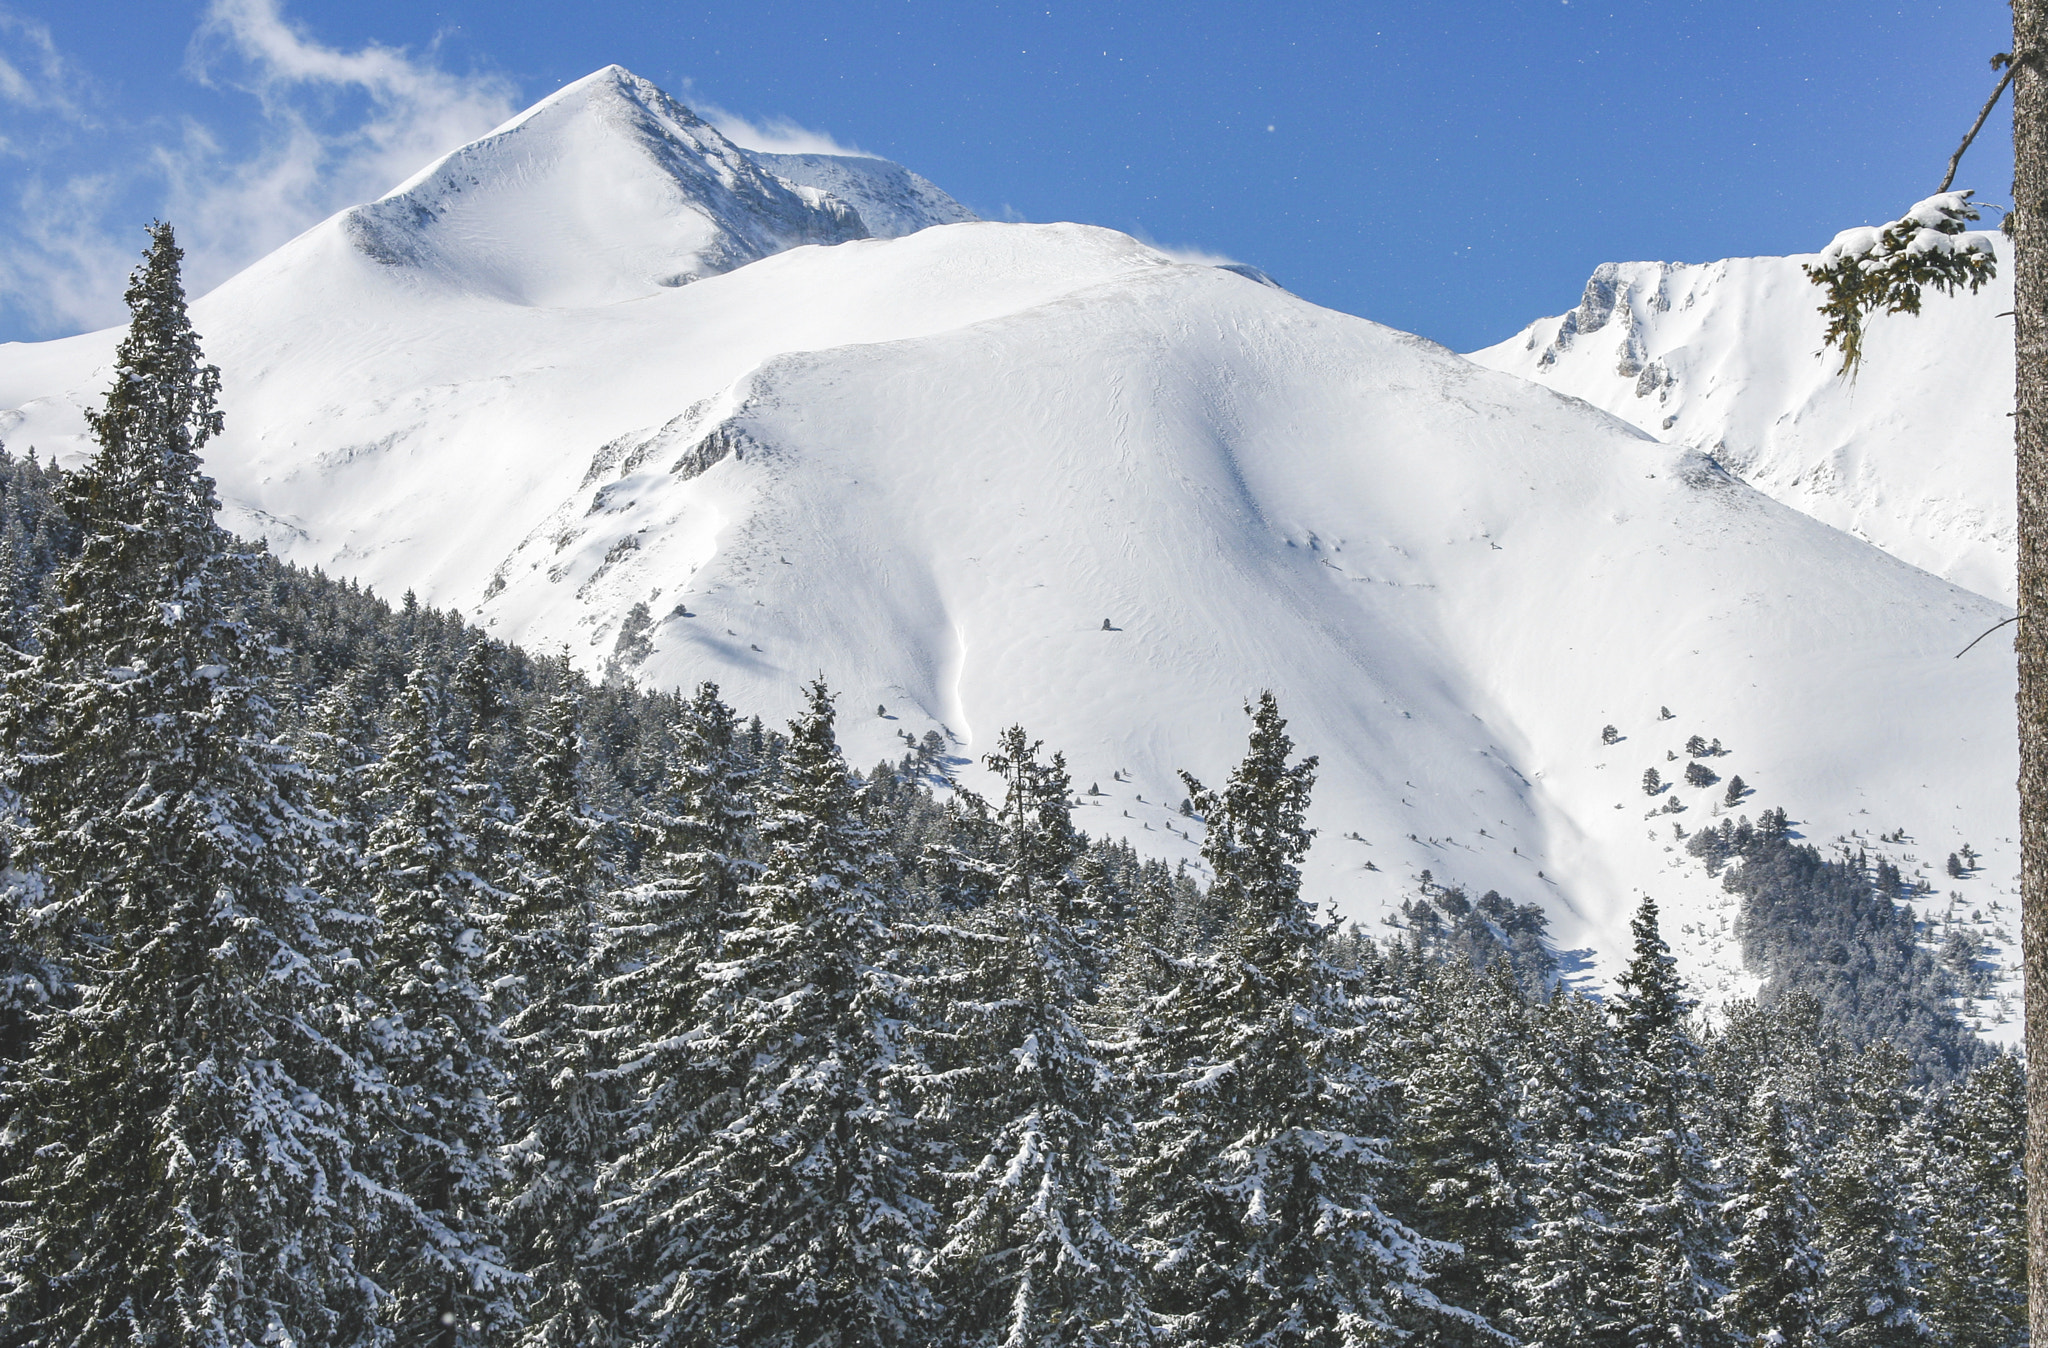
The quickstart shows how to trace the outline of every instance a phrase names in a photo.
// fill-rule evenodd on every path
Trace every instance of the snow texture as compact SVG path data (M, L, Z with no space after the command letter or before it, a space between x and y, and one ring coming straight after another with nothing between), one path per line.
M227 429L208 449L229 523L299 562L464 611L495 634L664 687L715 679L735 706L780 723L820 673L849 707L887 706L840 726L850 761L868 764L938 730L973 783L1000 727L1019 722L1109 791L1077 809L1077 825L1170 858L1197 856L1201 826L1178 815L1178 768L1213 778L1240 756L1243 700L1271 687L1302 751L1322 758L1305 895L1370 921L1411 891L1419 872L1546 905L1557 937L1611 977L1641 891L1656 891L1680 965L1708 1001L1746 991L1726 896L1673 837L1719 814L1720 786L1643 797L1638 778L1695 733L1728 745L1715 771L1741 776L1817 841L1906 825L1908 874L1969 841L1985 858L1970 901L1994 904L2017 868L2009 643L1953 653L2009 612L1991 576L2012 535L1998 466L2011 358L1995 349L1997 296L1931 301L1921 320L1873 323L1868 369L1849 387L1809 356L1810 289L1789 260L1602 269L1580 309L1480 358L1556 382L1622 340L1636 371L1582 387L1636 418L1667 399L1671 444L1582 402L1218 267L1184 264L1105 228L960 221L870 161L744 154L650 86L613 67L568 88L379 201L319 225L195 304L195 321L223 374ZM77 463L117 333L0 347L0 436ZM903 215L865 222L875 202L915 199L937 225L903 235ZM1858 522L1931 575L1829 525Z

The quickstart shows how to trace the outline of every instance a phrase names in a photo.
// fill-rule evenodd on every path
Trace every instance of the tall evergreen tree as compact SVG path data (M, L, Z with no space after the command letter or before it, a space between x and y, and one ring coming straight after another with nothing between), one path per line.
M533 1280L527 1299L527 1322L517 1341L524 1348L598 1348L622 1341L624 1301L617 1270L594 1257L595 1226L604 1200L599 1177L612 1159L615 1101L596 1017L597 883L601 824L584 810L579 772L582 758L577 695L566 688L546 700L528 735L530 798L509 834L510 866L500 886L505 892L492 955L505 1008L501 1031L510 1048L514 1092L505 1109L512 1184L502 1221L519 1270Z
M1909 1200L1925 1214L1924 1233L1927 1259L1925 1313L1936 1341L1960 1348L2002 1348L2023 1341L2026 1330L2026 1246L2023 1162L2026 1132L2026 1077L2017 1055L2002 1054L1974 1072L1962 1086L1945 1097L1919 1132L1921 1174Z
M763 810L758 829L768 849L765 870L707 974L719 992L700 1040L700 1051L730 1088L730 1107L685 1167L694 1182L677 1215L693 1234L694 1260L646 1320L670 1342L759 1344L762 1348L883 1348L924 1342L935 1312L922 1278L934 1216L922 1196L908 1091L914 1065L907 1056L902 1027L911 1011L900 974L891 967L895 938L887 896L871 882L883 841L863 818L859 790L835 746L832 697L821 682L809 688L807 712L793 722L774 795Z
M1322 954L1323 933L1300 898L1298 865L1313 835L1304 820L1316 760L1288 763L1292 745L1270 692L1258 701L1247 756L1220 792L1184 775L1193 807L1208 823L1203 855L1213 871L1212 893L1234 922L1213 954L1180 961L1173 988L1145 1006L1140 1069L1151 1089L1152 1115L1139 1124L1132 1170L1132 1206L1150 1273L1149 1299L1179 1341L1204 1345L1366 1344L1398 1336L1401 1317L1436 1307L1423 1264L1425 1243L1379 1205L1391 1169L1384 1138L1391 1117L1384 1084L1364 1059L1365 1027L1340 973Z
M1693 1112L1701 1092L1698 1046L1686 1024L1691 1007L1659 929L1657 904L1646 895L1631 924L1635 947L1615 1001L1616 1028L1631 1062L1633 1118L1625 1145L1628 1198L1618 1216L1634 1247L1628 1297L1632 1315L1631 1342L1672 1344L1676 1348L1714 1348L1729 1341L1720 1313L1726 1258L1719 1214L1722 1199Z
M483 918L479 910L494 899L475 871L473 845L458 823L457 762L441 742L442 707L432 675L416 667L394 711L392 736L371 776L383 814L367 840L372 892L383 930L377 967L381 999L380 1058L394 1093L378 1150L388 1157L392 1184L417 1210L418 1222L399 1226L398 1239L385 1242L377 1274L392 1302L389 1319L402 1342L438 1348L467 1348L502 1343L516 1325L519 1280L507 1267L493 1201L506 1182L500 1109L506 1088L497 1023L485 988Z
M1529 1084L1524 1106L1525 1157L1535 1218L1519 1240L1506 1326L1531 1348L1623 1348L1634 1324L1630 1282L1635 1256L1622 1221L1630 1196L1624 1144L1630 1122L1628 1060L1603 1009L1588 999L1561 989L1532 1019Z
M1405 1108L1400 1135L1414 1225L1439 1246L1428 1261L1438 1298L1478 1313L1493 1325L1504 1319L1517 1240L1532 1216L1523 1188L1521 1099L1506 1043L1518 1038L1524 1011L1510 962L1501 958L1485 976L1462 963L1441 969L1418 992L1418 1019L1426 1029L1415 1035L1405 1076ZM1418 1327L1416 1343L1458 1345L1498 1343L1498 1331L1443 1317L1433 1317Z
M1827 1269L1826 1298L1829 1341L1845 1348L1907 1348L1927 1340L1930 1331L1921 1309L1923 1253L1919 1215L1907 1203L1910 1181L1902 1145L1910 1119L1906 1058L1886 1042L1869 1047L1851 1066L1846 1121L1833 1140L1819 1198Z
M84 532L80 555L61 574L62 605L41 626L36 660L8 676L0 710L0 757L24 818L12 837L14 865L38 876L51 947L75 983L70 997L41 1019L29 1067L4 1086L4 1312L17 1333L40 1345L376 1343L375 1291L355 1260L370 1208L356 1159L366 1105L382 1087L349 1046L351 1009L337 972L359 957L369 923L308 888L304 860L323 844L265 698L266 645L241 618L253 566L213 520L217 502L198 453L220 426L217 371L204 363L186 314L173 231L160 223L126 293L131 316L104 408L88 417L100 453L71 483L66 509Z
M1081 1022L1083 994L1098 962L1094 947L1097 925L1074 870L1083 846L1070 821L1071 783L1059 756L1046 764L1020 727L1010 727L986 762L1005 784L995 819L1001 838L994 900L963 918L957 941L960 967L944 1001L940 1070L932 1079L963 1162L948 1182L948 1220L935 1261L951 1344L1078 1348L1138 1342L1149 1336L1134 1254L1113 1228L1118 1200L1111 1164L1130 1124L1118 1084Z
M1807 1178L1792 1135L1789 1112L1776 1094L1765 1090L1754 1101L1747 1138L1745 1182L1727 1207L1733 1229L1725 1316L1730 1328L1746 1342L1793 1348L1819 1348L1824 1343L1821 1295L1824 1267L1816 1241L1818 1218L1807 1193Z
M600 963L605 1029L622 1099L617 1130L621 1148L604 1185L610 1203L601 1218L597 1256L622 1268L638 1314L654 1325L648 1339L655 1344L691 1343L687 1321L663 1314L663 1306L691 1276L697 1251L690 1224L681 1217L697 1183L692 1164L730 1100L727 1081L702 1051L698 1036L711 1009L704 966L719 957L719 933L740 917L746 888L759 871L750 857L755 766L742 748L738 723L713 684L704 683L677 722L664 791L647 809L641 824L653 834L648 873L617 897Z

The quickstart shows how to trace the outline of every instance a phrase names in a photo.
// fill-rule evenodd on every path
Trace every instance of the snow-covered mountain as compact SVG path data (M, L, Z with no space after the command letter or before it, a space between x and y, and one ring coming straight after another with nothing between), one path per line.
M2009 248L1997 234L1982 234L2000 256L2000 277L1976 295L1928 295L1920 317L1874 316L1867 325L1865 365L1853 381L1838 377L1839 353L1821 350L1820 293L1800 271L1814 256L1740 258L1698 265L1635 262L1599 266L1575 309L1539 320L1514 337L1470 358L1591 402L1669 443L1699 448L1756 488L1823 521L1867 539L1903 559L2005 603L2013 603L2016 527L2011 412L2014 386Z
M1322 756L1310 892L1364 918L1409 893L1421 872L1549 905L1559 939L1613 958L1639 892L1655 890L1687 968L1710 995L1742 989L1727 899L1674 838L1716 815L1722 786L1646 796L1645 768L1676 778L1688 735L1722 741L1716 772L1740 775L1820 839L1906 825L1922 866L1968 840L2000 878L2015 869L2010 657L1988 642L1962 663L1952 653L2008 610L1769 499L1701 455L1434 345L1215 267L1177 263L1121 233L1083 226L942 222L958 205L893 165L748 156L622 70L575 85L376 204L328 220L194 304L195 320L223 374L228 431L208 449L232 523L294 559L468 612L496 633L661 685L716 678L735 706L786 717L818 673L843 693L842 737L855 763L872 762L936 728L972 759L1011 721L1065 750L1087 801L1079 822L1170 856L1194 856L1199 827L1178 814L1180 767L1218 780L1243 752L1246 695L1273 687L1302 749ZM76 460L116 333L0 350L0 436Z
M656 87L615 65L567 86L483 138L446 155L378 201L343 212L339 227L358 250L413 281L537 307L575 307L629 299L715 275L795 246L898 236L932 225L976 218L929 182L887 161L820 155L770 155L743 150Z

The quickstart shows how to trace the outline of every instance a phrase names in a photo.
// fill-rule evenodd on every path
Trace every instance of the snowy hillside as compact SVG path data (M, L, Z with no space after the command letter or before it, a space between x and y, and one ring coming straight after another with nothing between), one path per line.
M970 760L1013 720L1067 753L1087 802L1078 822L1169 856L1193 856L1200 828L1178 814L1180 767L1217 781L1243 751L1246 695L1273 687L1301 748L1323 758L1309 893L1369 919L1410 891L1421 872L1549 906L1557 937L1611 967L1639 892L1655 890L1687 969L1711 995L1741 990L1725 897L1675 838L1714 816L1722 785L1645 795L1644 769L1677 778L1689 735L1723 741L1712 770L1757 788L1745 810L1783 803L1816 840L1905 826L1922 866L1967 840L1986 860L1969 901L1989 904L2015 866L2010 656L1989 642L1962 663L1952 653L2008 611L1754 492L1699 455L1433 345L1214 267L1179 264L1121 234L1085 226L954 223L884 240L906 221L853 228L886 199L943 217L949 201L874 167L841 197L834 160L774 180L677 106L616 69L581 82L377 204L327 221L195 304L194 319L223 375L228 431L208 448L233 528L266 536L285 556L470 613L497 634L662 685L717 679L735 706L785 718L816 673L840 690L848 756L868 764L937 728ZM75 460L113 341L107 333L0 350L0 436Z
M2013 402L2010 252L1997 235L1976 235L2000 250L2001 276L1975 296L1928 296L1922 316L1871 318L1864 367L1854 382L1838 378L1839 354L1821 351L1820 293L1799 270L1812 256L1731 259L1699 265L1637 262L1601 265L1590 278L1578 306L1562 316L1540 319L1508 341L1472 354L1471 359L1586 400L1673 444L1698 448L1772 497L1989 597L2012 603L2016 538L2010 412Z

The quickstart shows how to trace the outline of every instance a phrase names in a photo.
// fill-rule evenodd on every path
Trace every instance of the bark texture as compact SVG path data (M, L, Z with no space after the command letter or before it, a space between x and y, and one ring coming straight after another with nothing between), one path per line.
M2048 0L2013 0L2014 28L2015 269L2016 435L2019 539L2018 576L2018 710L2022 863L2022 922L2028 1086L2027 1172L2030 1342L2048 1345L2048 620L2048 449Z

